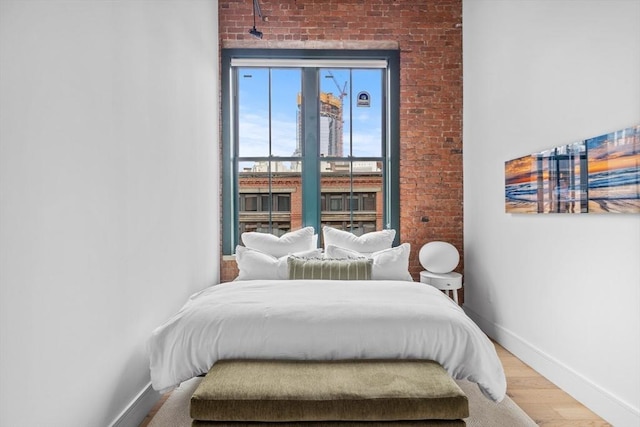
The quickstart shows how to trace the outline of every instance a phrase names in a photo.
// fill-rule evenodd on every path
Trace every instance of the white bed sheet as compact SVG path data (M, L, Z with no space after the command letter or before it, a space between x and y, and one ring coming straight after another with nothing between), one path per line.
M506 390L506 381L503 369L492 343L463 310L441 292L430 286L416 282L389 281L269 280L252 280L218 284L193 295L176 315L153 331L149 344L151 378L154 389L165 390L202 373L206 373L218 359L293 359L316 360L359 359L429 359L439 362L453 378L474 381L487 398L497 401L503 400Z

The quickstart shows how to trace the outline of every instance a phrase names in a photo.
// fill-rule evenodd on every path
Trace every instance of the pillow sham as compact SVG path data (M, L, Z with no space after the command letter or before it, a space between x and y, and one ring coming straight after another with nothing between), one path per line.
M375 252L366 256L372 259L373 263L372 268L372 280L393 280L414 281L408 270L409 265L410 247L410 243L404 243L396 247ZM355 258L362 257L364 254L354 251L333 245L326 246L325 256L332 258Z
M310 226L298 230L286 233L280 237L268 233L254 232L245 232L241 234L241 239L246 248L258 250L262 252L278 258L296 252L311 250L316 248L317 242L314 246L314 228Z
M301 258L297 256L289 256L287 261L290 280L296 279L329 280L370 280L371 278L373 260L365 257L350 259L307 258Z
M287 262L288 254L281 257L275 257L257 250L238 245L236 248L236 261L239 272L238 277L234 280L257 280L261 279L268 280L284 280L288 279L288 266ZM322 249L307 250L309 251L296 252L295 255L301 258L308 257L317 257L322 255Z
M391 248L394 239L396 234L396 230L390 229L366 233L358 237L352 233L326 226L323 227L324 246L332 245L365 254L371 254L371 253Z

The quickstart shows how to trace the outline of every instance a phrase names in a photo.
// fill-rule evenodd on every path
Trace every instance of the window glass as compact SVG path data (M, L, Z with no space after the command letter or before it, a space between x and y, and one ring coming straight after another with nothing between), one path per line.
M301 90L301 71L298 69L272 69L271 74L271 95L270 99L271 111L271 127L272 155L282 157L301 156L297 150L299 143L298 123L299 109L299 97Z
M239 154L241 157L268 156L269 154L269 68L243 68L238 70L238 92L237 96L238 102L238 140Z
M359 201L358 197L353 197L353 196L349 198L349 206L351 211L358 211L359 209Z
M241 196L244 200L244 211L256 211L258 210L257 197L254 195L241 195Z
M330 198L330 210L333 211L342 211L342 196L340 195L331 195Z
M322 221L333 221L341 218L345 223L345 227L355 232L363 228L357 226L362 220L360 199L355 193L360 193L366 188L383 194L383 173L380 161L365 159L369 157L381 158L383 143L382 123L384 122L382 90L384 72L380 69L320 69L320 132L319 149L321 158L332 157L336 159L321 161L321 192L341 192L341 202L331 201L328 211L323 208ZM334 216L336 211L346 212L340 218ZM377 209L374 203L373 210Z
M267 211L267 212L271 210L271 196L269 195L261 195L261 198L260 211Z
M370 193L366 194L363 194L362 209L365 211L375 211L376 209L376 197L375 193Z
M232 50L223 50L223 80L223 110L223 251L230 254L243 231L258 231L277 235L311 225L320 233L321 225L328 225L358 234L397 225L397 204L390 203L396 191L387 191L397 184L397 160L389 156L388 144L397 144L397 115L389 113L386 107L389 87L388 68L382 68L390 59L358 60L353 68L348 66L353 52L348 55L341 51L311 52L302 56L324 58L334 54L341 58L335 67L317 67L325 59L315 60L316 64L293 66L306 60L271 61L273 51L256 51L256 61L249 57L235 61L229 55ZM397 53L393 53L394 68L393 77L397 80ZM387 135L391 135L394 141L386 141Z
M295 154L299 141L297 121L299 113L299 103L301 74L299 69L243 68L239 68L238 73L238 151L239 157L263 157L271 155L282 157L289 157L299 155Z
M351 138L352 155L359 157L380 157L383 145L383 124L382 107L383 103L382 88L383 71L379 69L367 70L358 69L352 71L353 96L349 99L352 113L351 124L352 133Z
M322 69L320 72L320 92L319 96L320 104L320 120L319 153L321 157L341 157L350 155L349 146L349 111L350 73L350 69Z
M277 198L277 208L276 210L280 212L288 212L291 210L290 203L290 195L278 195Z

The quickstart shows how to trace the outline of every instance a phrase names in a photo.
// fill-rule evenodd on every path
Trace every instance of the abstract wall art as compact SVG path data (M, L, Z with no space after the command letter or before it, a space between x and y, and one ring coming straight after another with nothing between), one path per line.
M631 127L574 143L560 146L505 162L505 200L507 213L640 213L640 124Z

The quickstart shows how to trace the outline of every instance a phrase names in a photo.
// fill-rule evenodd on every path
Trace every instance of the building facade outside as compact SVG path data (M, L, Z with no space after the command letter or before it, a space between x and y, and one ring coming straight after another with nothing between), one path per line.
M265 232L279 236L289 231L302 228L302 208L301 161L268 161L259 161L239 172L238 236L245 232ZM364 161L343 161L330 160L321 162L321 194L320 205L322 226L326 225L352 232L357 235L383 228L382 168L380 162ZM342 99L330 93L320 92L320 128L319 151L320 157L343 157L343 116ZM292 156L299 158L302 154L301 99L298 95L298 104L296 138L296 148Z

